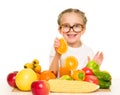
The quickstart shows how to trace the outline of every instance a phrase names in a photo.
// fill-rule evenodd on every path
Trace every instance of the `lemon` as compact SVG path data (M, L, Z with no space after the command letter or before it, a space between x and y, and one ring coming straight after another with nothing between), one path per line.
M19 90L26 91L30 91L31 89L31 85L33 81L37 80L37 75L32 69L28 68L24 69L23 69L17 73L15 81L17 86Z

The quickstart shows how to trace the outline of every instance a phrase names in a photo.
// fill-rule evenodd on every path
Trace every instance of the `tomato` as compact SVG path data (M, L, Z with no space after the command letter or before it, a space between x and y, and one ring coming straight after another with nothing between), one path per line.
M86 75L84 81L90 82L95 84L99 85L99 81L97 77L94 75Z
M91 71L93 70L87 67L85 67L81 69L85 72L86 75L94 75L93 71Z

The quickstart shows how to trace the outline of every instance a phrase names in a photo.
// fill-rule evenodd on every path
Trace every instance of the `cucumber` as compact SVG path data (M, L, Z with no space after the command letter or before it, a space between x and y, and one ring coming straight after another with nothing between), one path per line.
M112 77L113 76L109 75L111 74L105 71L98 71L100 72L95 72L95 76L100 80L109 81L111 81Z

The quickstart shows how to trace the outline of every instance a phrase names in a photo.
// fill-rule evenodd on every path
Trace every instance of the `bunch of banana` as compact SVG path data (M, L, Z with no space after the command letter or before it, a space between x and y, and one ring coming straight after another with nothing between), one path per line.
M31 62L33 63L28 63L24 64L24 68L30 68L36 72L37 73L41 73L41 67L39 63L39 60L37 59L35 59Z

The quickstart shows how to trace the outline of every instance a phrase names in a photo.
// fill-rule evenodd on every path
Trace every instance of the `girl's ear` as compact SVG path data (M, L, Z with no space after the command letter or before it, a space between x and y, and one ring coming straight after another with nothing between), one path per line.
M61 35L62 33L60 29L60 27L58 27L58 30Z

